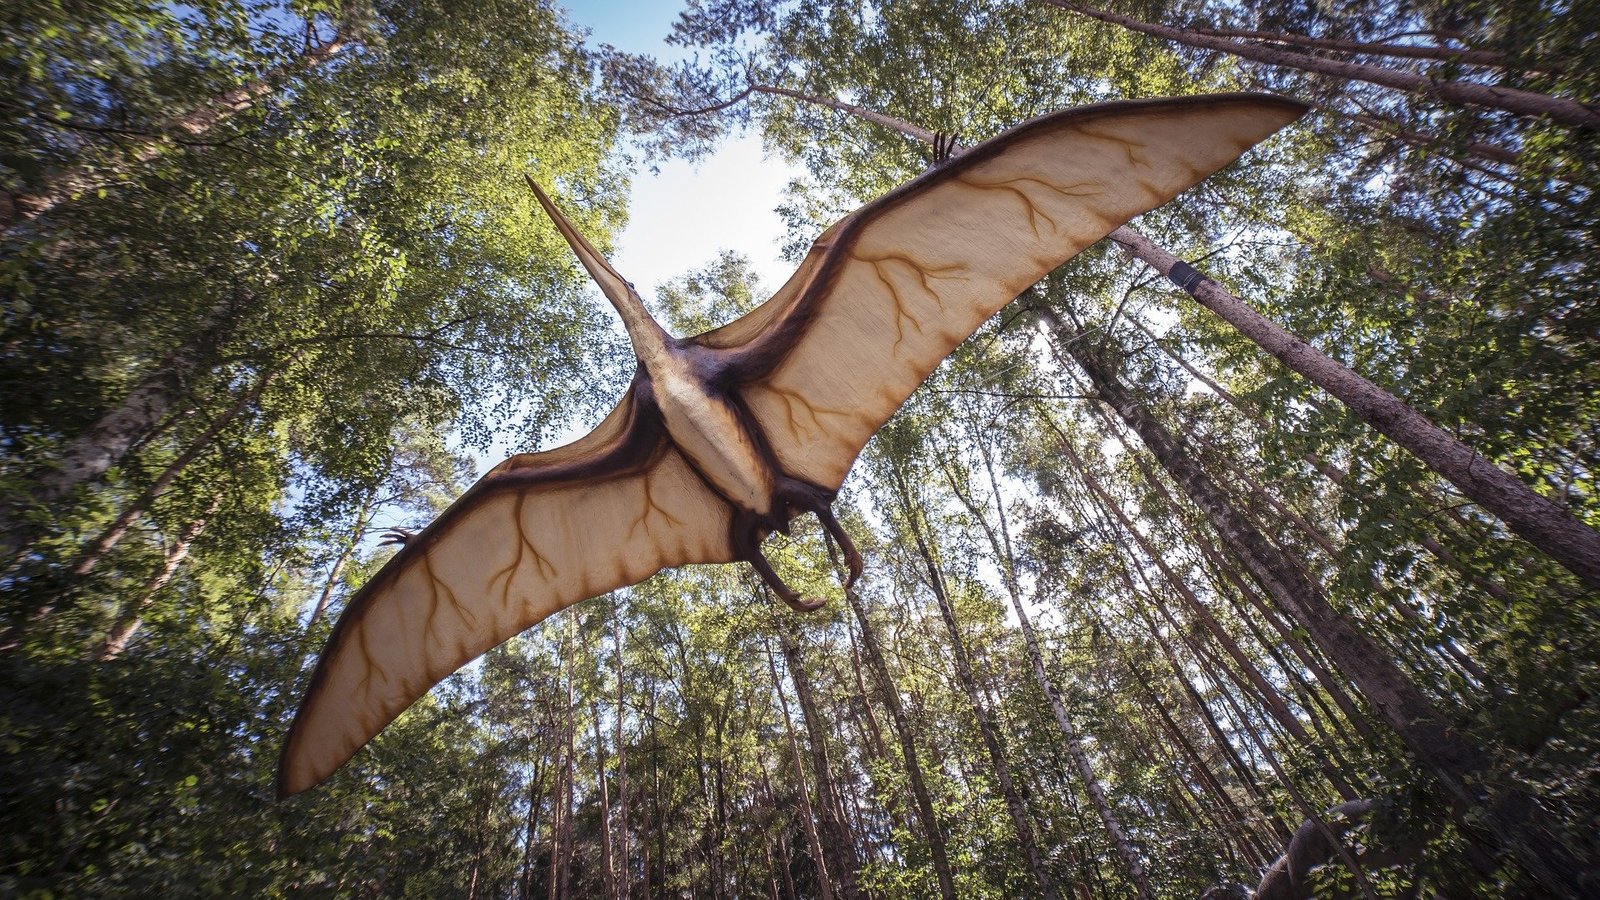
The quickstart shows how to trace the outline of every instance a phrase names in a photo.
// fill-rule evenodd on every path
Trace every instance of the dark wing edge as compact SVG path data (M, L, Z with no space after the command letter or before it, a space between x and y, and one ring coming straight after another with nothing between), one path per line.
M1233 161L1255 144L1304 114L1305 104L1270 94L1220 94L1105 103L1058 112L1030 120L922 175L841 220L820 237L795 275L769 301L738 320L694 339L705 346L727 351L746 386L742 394L789 473L836 490L866 442L954 348L988 318L1043 276L1135 216L1161 205Z
M728 541L729 510L702 483L665 437L658 420L631 392L591 434L556 450L513 456L490 472L390 559L350 600L319 658L279 759L278 795L285 798L320 783L434 685L462 665L568 605L645 579L666 566L733 560ZM573 529L571 522L581 508L586 527Z

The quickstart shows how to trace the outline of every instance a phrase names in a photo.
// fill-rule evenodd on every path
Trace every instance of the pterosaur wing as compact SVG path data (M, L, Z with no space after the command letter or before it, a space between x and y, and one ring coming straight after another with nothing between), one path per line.
M280 761L279 793L286 797L321 782L405 709L456 668L569 605L642 580L665 567L690 563L733 561L729 540L730 508L708 489L664 436L657 417L632 399L631 393L590 435L554 451L513 456L485 476L424 531L412 538L350 601L318 662Z
M741 319L699 337L699 343L737 354L755 378L745 381L741 397L760 423L787 473L836 489L865 444L941 361L989 317L1041 277L1131 218L1160 205L1242 155L1247 149L1304 113L1304 105L1269 95L1214 95L1203 97L1111 103L1071 110L1033 120L985 142L854 213L820 237L796 275L772 299Z

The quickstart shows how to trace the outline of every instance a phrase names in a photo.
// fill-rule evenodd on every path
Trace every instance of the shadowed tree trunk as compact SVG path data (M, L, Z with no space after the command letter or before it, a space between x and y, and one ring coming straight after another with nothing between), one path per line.
M115 623L93 656L99 662L110 661L123 653L132 637L142 625L144 613L175 573L188 554L192 542L202 533L208 520L220 506L221 496L215 495L202 515L184 527L165 555L163 566L142 587L137 600L123 606Z
M12 497L0 499L0 554L9 561L32 545L44 530L27 520L27 513L58 503L80 485L96 480L121 461L131 449L154 433L201 373L213 351L233 325L232 318L240 305L233 299L217 304L191 338L168 354L122 400L102 413L90 426L55 453L52 461L39 467L25 488Z
M616 842L617 876L617 892L621 900L630 900L632 871L629 844L627 757L624 727L626 714L624 648L620 609L613 608L612 635L616 658L616 675L617 681L615 731L616 761L618 789Z
M590 707L596 759L596 778L600 802L600 838L602 881L606 896L610 900L616 900L618 893L612 835L612 811L610 794L605 769L605 751L597 702L591 702Z
M1489 754L1454 726L1398 668L1383 648L1334 610L1320 590L1237 511L1171 433L1149 413L1081 341L1071 340L1077 333L1049 307L1038 308L1055 333L1062 348L1088 376L1102 402L1110 406L1139 435L1158 462L1189 495L1227 542L1238 549L1247 571L1339 665L1444 789L1468 833L1486 844L1507 849L1549 889L1565 896L1579 896L1596 863L1558 839L1559 832L1534 797L1516 787L1497 788ZM1486 827L1473 825L1480 814L1486 818Z

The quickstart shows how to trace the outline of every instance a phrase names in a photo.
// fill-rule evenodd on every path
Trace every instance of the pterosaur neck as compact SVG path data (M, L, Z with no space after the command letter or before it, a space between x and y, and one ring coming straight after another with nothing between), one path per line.
M670 336L649 313L638 294L628 285L627 294L620 298L607 295L620 316L636 355L642 362L655 359L665 352L671 341Z
M559 210L545 192L528 176L527 182L541 205L588 272L620 315L637 357L643 362L658 359L669 347L671 339L649 313L636 291L587 240Z

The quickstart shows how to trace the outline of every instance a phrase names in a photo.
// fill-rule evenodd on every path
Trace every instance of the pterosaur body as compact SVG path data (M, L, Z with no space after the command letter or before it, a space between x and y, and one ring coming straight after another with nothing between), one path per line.
M535 186L539 201L622 318L639 363L633 382L615 410L583 439L552 451L517 455L497 466L400 551L351 599L319 661L281 759L280 793L290 795L320 782L439 680L478 655L569 605L683 564L749 561L778 596L802 610L814 606L783 584L760 553L761 540L800 514L813 511L844 550L854 579L861 561L829 506L862 447L937 365L987 318L1055 267L1128 220L1189 188L1304 112L1300 104L1267 95L1222 95L1102 104L1041 117L975 147L837 222L818 239L793 277L766 303L734 322L692 338L675 339L654 322L638 296Z

